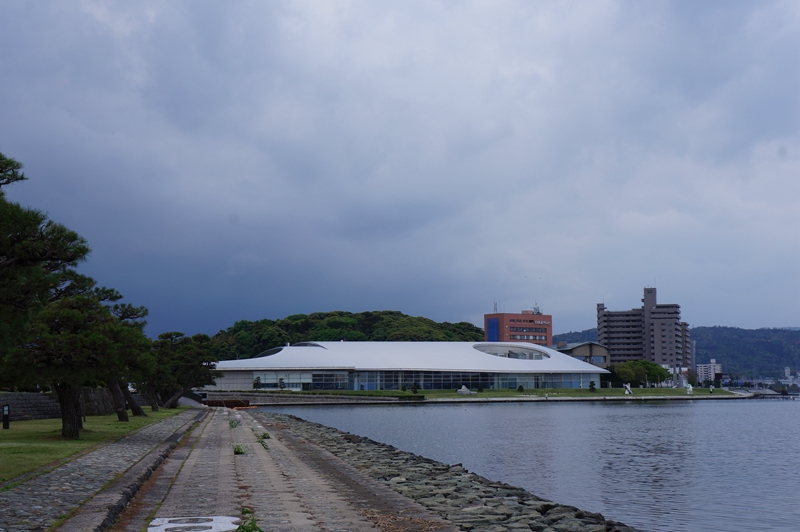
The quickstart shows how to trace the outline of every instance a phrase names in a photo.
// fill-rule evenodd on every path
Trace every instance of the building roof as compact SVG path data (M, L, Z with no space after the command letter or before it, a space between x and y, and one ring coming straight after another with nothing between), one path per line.
M566 350L572 350L578 347L585 345L591 344L596 345L603 348L607 348L606 346L596 341L585 341L581 342L566 343L565 345L558 346L558 345L554 348L559 351Z
M302 342L298 344L266 351L264 356L249 359L220 361L217 365L218 370L287 371L318 369L346 371L440 371L514 373L606 373L606 371L549 348L524 342L505 343L501 342ZM509 352L514 353L541 354L541 360L507 358Z

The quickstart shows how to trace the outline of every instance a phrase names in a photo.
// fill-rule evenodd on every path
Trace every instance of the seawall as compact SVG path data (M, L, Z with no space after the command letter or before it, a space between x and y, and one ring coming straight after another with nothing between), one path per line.
M465 530L492 532L516 531L563 532L639 532L639 530L606 518L602 515L540 498L523 489L490 480L465 470L460 464L450 465L425 458L382 443L288 415L270 413L252 412L252 416L261 420L267 428L273 422L289 429L306 440L321 447L385 485L422 505Z
M254 406L291 406L369 404L446 404L524 402L623 402L737 400L754 398L753 394L683 395L670 395L666 396L650 395L599 396L593 397L564 397L556 395L546 397L531 395L493 397L488 394L479 394L460 397L438 398L423 397L424 390L416 398L421 401L401 400L397 397L338 395L287 393L276 394L241 391L211 391L206 393L209 400L244 400ZM415 399L414 396L407 396L403 399Z

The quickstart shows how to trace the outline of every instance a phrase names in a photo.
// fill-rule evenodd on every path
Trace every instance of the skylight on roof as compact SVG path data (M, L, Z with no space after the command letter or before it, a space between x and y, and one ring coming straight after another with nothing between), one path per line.
M505 358L531 360L538 360L549 359L550 355L542 351L527 346L519 345L512 345L500 343L483 343L472 346L477 350L487 354Z

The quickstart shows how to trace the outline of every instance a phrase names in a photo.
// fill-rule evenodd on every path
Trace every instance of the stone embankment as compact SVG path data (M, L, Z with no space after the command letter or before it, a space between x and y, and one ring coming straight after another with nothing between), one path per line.
M523 489L490 480L465 470L460 464L452 466L397 449L391 446L288 415L259 413L253 412L253 417L262 419L265 424L278 422L306 440L319 446L404 496L408 497L465 530L488 532L521 531L562 532L638 532L637 529L606 519L600 513L593 513L539 498Z
M10 422L38 419L48 419L61 417L60 405L55 393L9 392L0 392L0 405L10 405ZM85 415L93 416L98 415L110 415L114 413L113 399L110 391L106 388L82 388L82 407ZM147 404L145 396L133 395L139 405Z
M10 419L11 422L26 420L54 418L60 417L60 406L56 397L52 394L28 393L12 393L0 392L0 405L9 405Z

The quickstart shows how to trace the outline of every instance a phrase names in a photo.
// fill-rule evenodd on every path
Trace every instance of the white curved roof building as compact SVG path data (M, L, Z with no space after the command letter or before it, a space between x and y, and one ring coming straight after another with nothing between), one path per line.
M588 388L590 380L600 385L599 375L607 371L554 350L528 343L470 342L302 342L295 345L271 349L252 359L220 361L217 366L225 375L217 380L217 384L206 389L231 390L272 389L282 388L300 390L395 390L415 384L421 389L459 389L463 384L469 388L514 389L521 385L525 388Z

